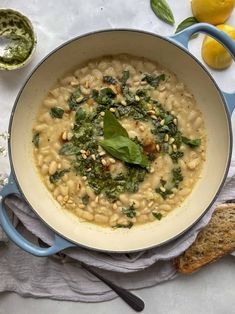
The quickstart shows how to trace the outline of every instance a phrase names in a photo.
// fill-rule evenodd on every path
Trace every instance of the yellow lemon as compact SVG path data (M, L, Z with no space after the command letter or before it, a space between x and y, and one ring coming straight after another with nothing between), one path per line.
M225 22L233 11L235 4L235 0L192 0L192 11L195 18L200 22L206 22L215 25L221 24Z
M216 40L209 36L205 36L202 46L202 55L203 59L207 65L215 69L224 69L228 67L232 62L232 58L225 48L218 42ZM231 38L235 40L235 29L228 25L223 25L218 25L217 28L223 31L228 34Z

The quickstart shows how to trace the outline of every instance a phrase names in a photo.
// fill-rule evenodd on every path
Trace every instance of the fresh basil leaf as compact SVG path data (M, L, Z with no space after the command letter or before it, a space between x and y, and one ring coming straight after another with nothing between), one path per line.
M160 83L160 82L165 80L165 74L162 74L158 76L155 75L145 74L143 78L142 77L142 81L146 81L149 85L156 88Z
M189 17L182 21L178 26L175 32L176 33L177 33L189 27L190 26L198 23L198 21L195 17L191 16L193 17Z
M118 121L112 113L108 110L105 112L104 119L104 138L107 139L117 136L120 136L129 137L127 132Z
M34 133L32 141L35 147L38 148L39 148L40 137L40 133L38 132L36 133Z
M82 198L82 202L84 205L88 205L89 201L90 198L88 194L85 194Z
M69 172L69 170L63 169L65 170L57 171L52 175L49 176L49 181L53 184L57 182L63 177L65 173Z
M66 143L60 148L59 153L61 155L69 156L71 155L75 155L80 153L80 149L79 147L74 145L73 143L69 142L70 143Z
M115 85L117 83L116 79L115 79L111 76L103 76L103 82L106 83Z
M150 3L151 3L151 7L153 11L156 15L158 17L162 20L171 25L174 25L175 22L173 14L171 10L171 9L166 1L167 0L151 0Z
M163 216L161 213L156 212L152 212L152 214L157 220L161 220Z
M186 137L182 137L182 142L192 148L200 146L201 142L201 139L190 139Z
M139 145L138 145L133 141L126 137L122 136L117 136L113 138L106 139L100 142L101 147L106 151L112 156L118 159L128 163L135 164L139 165L143 167L147 167L149 165L148 161L142 152Z
M129 71L128 70L124 70L123 73L122 78L120 80L122 85L125 86L127 82L127 81L129 78Z
M55 118L61 119L63 118L64 110L61 108L57 107L53 107L52 109L51 107L50 114L52 118Z

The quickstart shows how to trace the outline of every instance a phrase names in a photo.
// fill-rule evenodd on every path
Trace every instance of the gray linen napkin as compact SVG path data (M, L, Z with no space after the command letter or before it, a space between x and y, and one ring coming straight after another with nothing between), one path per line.
M229 199L235 198L235 170L235 164L233 161L228 178L225 185L216 202L203 218L187 233L179 238L161 247L137 253L125 254L109 254L87 250L79 247L66 250L64 257L59 258L57 257L41 258L35 257L23 251L11 243L7 242L3 232L0 227L0 291L13 291L25 296L41 297L45 297L53 299L92 302L104 301L116 297L116 294L108 287L86 271L80 267L79 260L80 261L99 268L100 273L124 287L130 289L137 289L152 286L174 278L177 274L171 260L181 253L192 244L198 233L208 222L216 205ZM12 199L11 206L14 213L20 222L17 227L22 234L36 243L38 237L49 245L53 243L53 232L46 226L41 221L30 208L23 203ZM231 255L235 256L235 252Z

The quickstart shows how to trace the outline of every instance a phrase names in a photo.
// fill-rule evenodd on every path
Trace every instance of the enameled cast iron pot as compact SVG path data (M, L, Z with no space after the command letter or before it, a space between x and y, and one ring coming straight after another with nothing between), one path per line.
M217 38L230 52L235 58L235 43L225 34L209 24L197 24L175 35L167 38L146 32L134 30L108 30L91 33L74 39L62 45L51 53L33 70L17 97L11 116L9 130L9 151L12 173L8 184L1 192L1 197L14 193L22 195L36 213L55 233L55 241L53 246L47 249L37 247L22 237L12 225L7 215L3 200L0 206L0 223L9 238L24 250L38 256L47 256L66 248L78 245L97 250L113 252L131 252L149 248L163 244L179 236L197 222L207 210L215 199L223 184L227 174L230 162L232 149L232 137L230 117L235 106L235 95L222 92L208 72L195 57L190 54L187 49L188 42L191 35L197 32L203 32ZM206 160L201 177L190 195L179 208L175 209L165 218L160 221L135 227L129 230L105 228L82 222L76 217L61 209L44 185L37 173L32 154L32 127L34 119L42 100L54 83L67 72L87 60L105 55L114 55L120 53L126 53L147 58L158 62L176 73L180 80L184 81L196 98L204 117L208 138Z

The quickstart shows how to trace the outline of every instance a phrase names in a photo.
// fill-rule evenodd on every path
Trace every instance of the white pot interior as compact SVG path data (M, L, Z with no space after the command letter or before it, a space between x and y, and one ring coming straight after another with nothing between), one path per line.
M195 222L204 212L215 196L224 178L228 164L231 149L229 128L229 124L222 99L217 88L205 70L191 56L175 45L164 39L146 33L131 31L109 31L92 34L75 40L50 55L36 70L26 84L19 98L12 121L11 144L12 162L18 182L26 198L38 215L53 229L68 239L85 246L96 249L120 252L139 250L161 244L181 233ZM206 126L208 139L207 150L207 157L201 177L190 195L181 206L173 211L163 220L126 230L120 229L114 230L93 225L89 223L80 222L78 218L61 209L59 204L54 200L37 173L32 154L32 125L41 102L44 97L57 80L70 70L89 59L107 55L118 54L125 53L146 58L158 62L177 74L180 79L186 84L195 96L203 114Z

